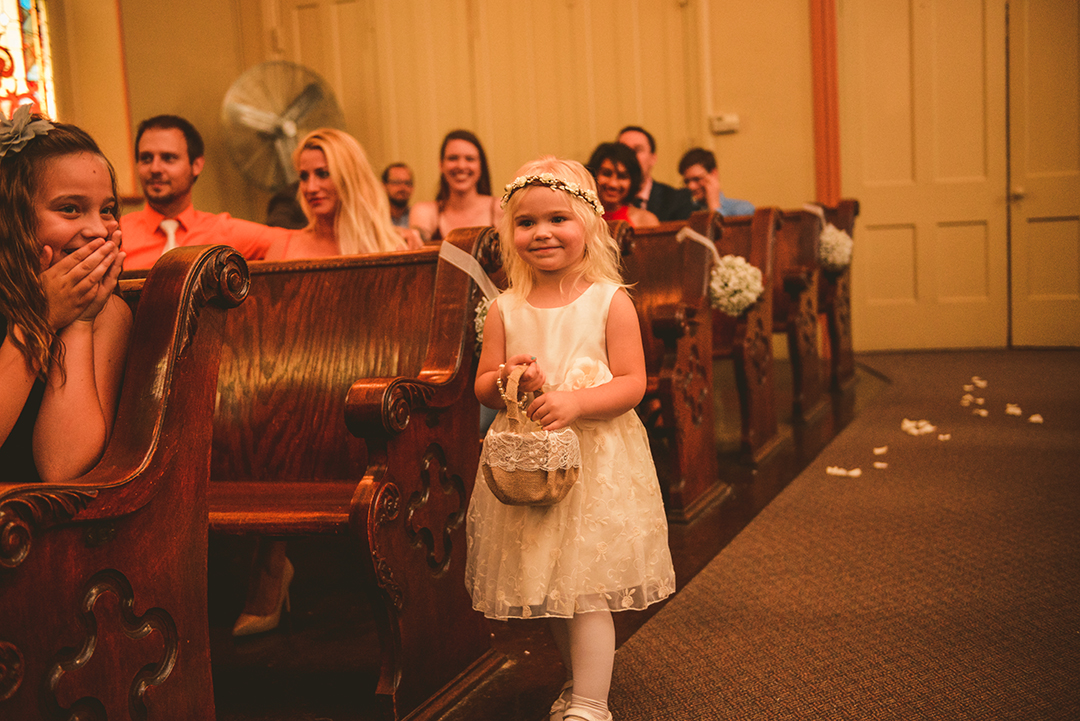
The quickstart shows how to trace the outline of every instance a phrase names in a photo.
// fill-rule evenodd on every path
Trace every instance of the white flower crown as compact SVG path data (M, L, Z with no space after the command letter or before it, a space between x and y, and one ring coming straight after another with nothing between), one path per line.
M506 185L504 194L501 200L501 207L505 208L512 195L519 190L531 185L542 185L557 190L562 190L586 202L599 216L603 216L604 209L595 192L590 189L581 187L575 183L565 181L549 173L518 176L513 182Z

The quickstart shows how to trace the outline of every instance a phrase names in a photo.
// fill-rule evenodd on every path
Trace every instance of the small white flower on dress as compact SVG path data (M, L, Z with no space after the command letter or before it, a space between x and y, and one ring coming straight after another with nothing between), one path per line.
M672 587L668 585L668 581L667 578L662 578L657 584L657 594L662 597L669 595L673 591Z
M613 375L607 365L602 361L588 357L578 357L573 362L562 383L557 386L556 390L563 391L572 391L599 386L612 380Z
M633 596L630 590L624 590L622 598L620 602L621 607L625 609L632 607L634 603Z
M601 541L596 544L597 557L596 561L602 560L606 560L606 556L608 548L608 546L606 542Z
M557 589L553 589L547 594L550 600L556 603L561 600L562 596L561 592Z
M522 605L521 616L523 618L530 618L532 615L532 611L531 606L527 605Z

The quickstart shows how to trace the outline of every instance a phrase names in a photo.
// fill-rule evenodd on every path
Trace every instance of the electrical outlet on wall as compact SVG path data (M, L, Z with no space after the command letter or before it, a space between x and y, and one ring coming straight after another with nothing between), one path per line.
M710 129L713 134L725 134L737 132L740 128L740 120L738 115L733 113L723 113L709 117Z

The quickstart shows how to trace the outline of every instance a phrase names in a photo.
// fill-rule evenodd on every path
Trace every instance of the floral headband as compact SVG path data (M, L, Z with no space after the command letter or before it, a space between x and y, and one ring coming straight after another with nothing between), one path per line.
M565 181L549 173L520 176L505 186L505 192L501 200L501 207L505 208L512 195L519 190L531 185L542 185L557 190L561 190L586 202L601 217L604 213L604 209L595 192L587 188L582 188L576 183Z
M0 158L4 157L9 153L16 153L22 150L30 140L38 135L43 135L54 129L54 125L47 120L41 119L31 121L31 104L22 104L14 111L10 120L6 119L0 113Z

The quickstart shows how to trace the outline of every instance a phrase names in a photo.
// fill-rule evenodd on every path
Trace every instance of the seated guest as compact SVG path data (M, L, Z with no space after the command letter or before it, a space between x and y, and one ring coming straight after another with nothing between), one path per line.
M31 114L30 105L20 105L0 129L0 344L0 476L6 483L67 482L89 471L102 456L111 434L132 321L129 307L114 293L124 260L117 208L116 173L93 139L80 128Z
M393 163L384 169L381 178L389 200L392 223L397 227L410 228L410 202L414 187L414 180L410 168L404 163Z
M120 222L127 254L125 267L131 269L150 268L163 253L176 247L222 243L234 247L248 259L261 259L272 242L286 237L294 231L233 218L227 213L215 214L198 211L192 206L192 188L205 164L203 140L197 130L185 119L171 115L160 115L143 121L138 127L135 144L137 170L147 204L144 209L123 215Z
M299 177L298 198L308 222L302 230L275 242L265 255L267 260L322 257L391 251L421 246L420 235L414 230L391 225L388 200L374 173L360 144L350 134L331 128L323 128L311 132L301 140L293 154L293 161Z
M414 230L391 225L387 199L360 145L351 135L337 129L323 128L310 133L302 139L292 157L299 177L299 202L308 220L306 227L285 239L274 243L266 254L266 260L284 260L388 251L421 246L420 235ZM286 556L286 541L260 538L258 544L244 609L233 628L233 636L245 636L271 631L279 625L282 608L288 608L288 592L295 570Z
M622 220L629 222L634 227L658 226L659 221L653 213L630 204L630 200L636 196L641 184L641 169L634 151L623 143L602 143L594 151L586 166L596 179L598 196L605 209L604 219L609 221Z
M497 199L491 196L491 187L487 159L480 142L474 134L466 130L456 130L447 134L443 141L440 152L440 188L435 202L422 202L415 205L411 214L411 225L419 230L427 243L444 240L451 230L464 227L493 226L503 214Z
M266 225L273 227L296 229L304 228L307 224L307 219L297 198L299 186L299 181L294 181L275 193L268 202L267 208Z
M631 148L637 156L642 172L641 188L635 196L640 202L631 202L653 213L661 221L687 219L694 210L692 199L686 189L679 189L652 179L652 172L657 162L656 145L653 136L641 126L627 126L620 131L617 140Z
M750 215L754 213L754 205L750 202L726 197L721 190L716 160L713 152L703 148L693 148L685 153L679 164L679 171L695 202L695 209L708 209L719 212L724 216L733 216Z

